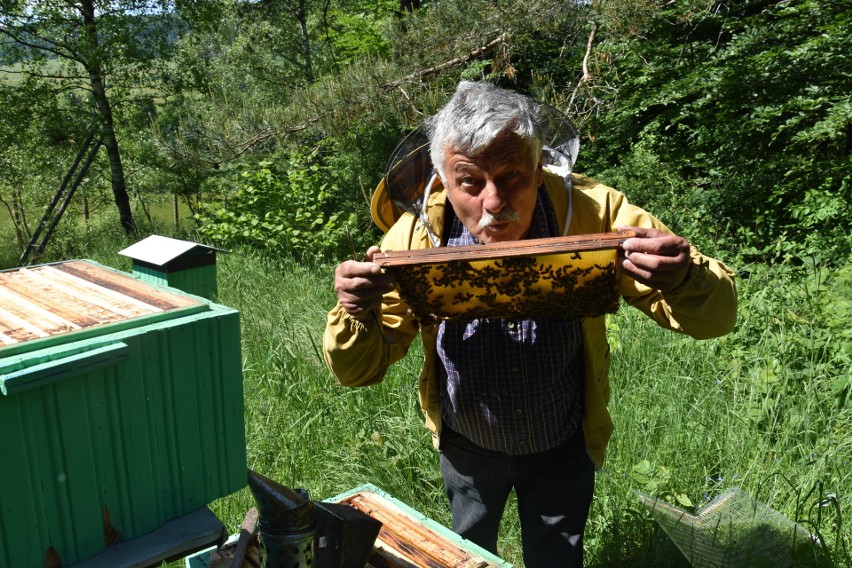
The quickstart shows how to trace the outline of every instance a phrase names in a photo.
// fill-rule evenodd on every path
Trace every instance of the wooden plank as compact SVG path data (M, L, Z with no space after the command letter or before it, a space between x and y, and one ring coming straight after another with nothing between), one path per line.
M52 265L44 265L0 272L0 346L15 344L106 324L112 324L194 306L202 306L204 302L195 298L160 289L127 275L82 261L71 261Z
M18 311L19 315L26 318L30 323L46 331L51 335L117 320L119 316L113 312L97 307L80 297L66 294L33 280L26 272L20 272L12 279L6 281L0 291L0 304Z
M483 568L489 566L486 560L467 551L443 537L431 529L413 519L386 499L375 493L364 491L351 496L341 501L382 522L383 526L376 540L375 552L393 562L394 566L429 568Z
M4 344L9 345L30 339L35 339L39 337L47 337L51 334L31 324L25 319L21 317L16 313L6 309L0 304L0 331L2 331Z
M83 299L92 305L125 317L130 318L154 312L163 311L159 307L145 303L102 287L75 276L64 273L49 266L45 266L41 271L29 271L28 276L35 282L40 283L59 294Z
M523 256L541 256L565 253L615 249L626 239L634 236L634 232L629 231L622 233L598 233L582 235L500 242L452 247L441 247L413 250L383 252L374 258L374 262L380 266L387 267L442 263L462 260L466 261L477 260L493 260Z
M158 307L163 310L167 310L199 304L199 300L188 296L176 294L156 288L146 283L124 274L104 269L83 261L72 261L51 266L54 268L75 276L106 289L112 290L121 294Z
M125 568L145 568L159 565L164 561L169 561L180 558L214 544L223 542L226 534L222 523L206 506L197 510L169 521L157 529L134 539L110 546L102 553L68 568L114 568L118 566Z
M30 389L43 387L73 377L80 376L105 367L111 367L125 360L127 355L127 344L116 342L91 350L73 354L65 357L29 366L25 368L0 375L0 390L6 395L17 394ZM79 424L86 424L85 420Z
M105 269L77 261L55 265L46 265L37 268L44 274L78 287L84 295L89 296L93 295L101 297L113 304L124 305L126 309L136 308L148 313L164 311L184 304L189 305L197 302L173 302L168 297L173 295L153 287L127 275L112 272ZM87 270L81 271L73 267L78 264ZM161 294L165 298L158 298Z

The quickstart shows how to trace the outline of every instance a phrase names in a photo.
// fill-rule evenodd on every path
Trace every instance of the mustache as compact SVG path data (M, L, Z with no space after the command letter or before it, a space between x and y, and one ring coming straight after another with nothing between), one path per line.
M484 212L477 226L478 229L483 229L495 223L504 222L513 222L519 220L520 216L516 211L508 207L506 207L495 215L488 212Z

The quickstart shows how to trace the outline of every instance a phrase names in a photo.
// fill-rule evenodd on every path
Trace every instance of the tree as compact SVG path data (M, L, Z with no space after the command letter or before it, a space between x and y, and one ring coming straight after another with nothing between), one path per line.
M810 257L839 264L847 263L852 242L846 228L852 224L850 154L852 147L852 52L849 41L852 15L845 2L808 0L794 2L696 0L663 5L642 1L618 8L636 10L628 20L622 13L600 13L603 31L593 59L597 81L619 87L596 92L606 101L588 133L593 143L583 158L592 162L587 170L627 192L633 199L655 211L666 211L673 229L702 225L701 233L715 232L720 245L738 247L740 253L759 260Z
M122 226L129 235L135 228L127 187L122 154L115 116L115 107L130 104L134 93L150 79L152 73L168 54L178 21L171 16L174 6L166 0L44 0L37 2L11 0L0 3L0 35L4 40L0 55L6 64L15 64L26 78L49 86L54 93L85 93L91 104L87 108L89 129L99 137L107 153L112 191Z

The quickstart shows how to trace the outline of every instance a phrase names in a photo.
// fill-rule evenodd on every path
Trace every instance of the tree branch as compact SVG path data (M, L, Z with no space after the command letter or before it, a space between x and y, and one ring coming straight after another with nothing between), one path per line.
M582 68L583 74L575 88L569 100L568 107L570 108L573 104L578 92L583 85L592 79L592 75L589 70L589 62L594 44L594 42L598 28L598 22L596 18L593 23L593 26L588 38L586 49L582 64Z
M19 36L12 29L0 27L0 34L4 35L9 38L14 42L30 49L48 53L64 59L68 59L82 64L82 59L65 45L49 38L43 37L26 30L23 31L34 38L42 41L50 45L39 45L26 40Z
M395 88L406 82L409 82L414 80L421 81L425 78L438 73L444 70L467 62L486 53L502 43L505 43L508 38L508 32L503 32L496 38L490 42L464 55L451 60L413 73L400 79L384 84L383 87L387 89Z

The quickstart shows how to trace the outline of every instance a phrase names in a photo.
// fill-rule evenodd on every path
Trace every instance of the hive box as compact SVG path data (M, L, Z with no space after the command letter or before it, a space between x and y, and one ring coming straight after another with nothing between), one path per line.
M22 568L74 564L104 551L109 544L131 540L243 487L247 481L238 311L169 288L153 285L89 261L70 261L0 272L0 566Z

